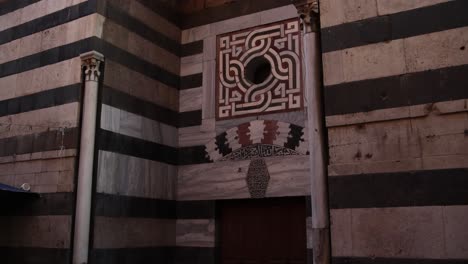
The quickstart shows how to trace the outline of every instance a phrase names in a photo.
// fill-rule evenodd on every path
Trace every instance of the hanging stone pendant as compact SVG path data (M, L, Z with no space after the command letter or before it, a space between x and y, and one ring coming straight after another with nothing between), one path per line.
M246 180L249 191L252 198L263 198L265 197L270 177L267 166L263 158L256 158L251 160L247 173Z

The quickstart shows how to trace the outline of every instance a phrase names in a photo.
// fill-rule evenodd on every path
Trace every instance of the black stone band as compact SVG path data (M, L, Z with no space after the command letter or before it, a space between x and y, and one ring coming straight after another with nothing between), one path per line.
M208 247L175 247L175 252L174 263L181 264L215 264L216 248Z
M205 201L202 200L198 201L177 201L177 219L211 219L215 218L215 205L216 201L212 200L207 200Z
M213 264L215 256L215 248L193 247L141 247L139 248L129 248L107 249L92 249L90 253L90 263L100 264L115 263L127 264L142 263L157 263L198 264Z
M365 45L421 35L461 27L468 25L468 16L465 14L468 9L468 1L462 0L457 0L397 13L383 16L376 17L329 27L321 29L322 52L328 52Z
M75 149L78 147L79 135L79 129L75 127L73 128L67 128L47 131L33 134L21 135L0 139L0 157L48 151L66 149Z
M102 91L102 103L132 113L175 127L183 127L201 125L201 110L191 111L179 113L175 111L138 98L126 93L119 91L108 86L104 86Z
M449 169L407 172L385 173L354 175L337 176L329 177L328 181L329 187L329 198L330 208L334 209L351 208L371 208L394 207L425 206L454 205L468 205L468 169L464 168L458 169Z
M0 101L0 116L4 116L17 114L41 109L52 107L74 102L78 102L80 100L81 88L81 83L74 84L65 86L36 93L28 95L22 96Z
M0 247L0 251L1 261L2 264L56 264L71 263L71 249L51 248L27 247Z
M192 42L185 44L182 45L180 56L182 56L180 57L195 55L203 52L203 40L198 41Z
M145 159L166 163L166 164L177 165L178 152L176 148L161 144L120 134L105 130L100 129L98 132L98 146L99 150L108 151Z
M332 264L457 264L468 263L468 259L420 259L398 258L388 258L374 257L370 258L362 257L332 257Z
M257 0L253 1L249 0L241 0L232 2L227 5L222 5L214 7L204 9L200 11L190 14L186 14L179 16L180 20L179 24L182 29L186 29L208 24L224 20L242 16L275 8L291 4L291 0L277 0L273 1L265 0Z
M468 98L468 70L468 65L463 65L400 75L352 82L326 86L324 90L325 112L327 116L353 113L398 107L455 100Z
M188 89L192 88L201 87L202 85L203 75L202 73L198 73L196 74L184 76L181 77L180 86L180 90Z
M4 2L0 4L0 16L4 15L6 14L33 4L42 0L5 0Z
M74 193L43 193L38 197L24 197L22 198L18 197L13 201L6 203L1 202L0 209L0 216L29 216L52 215L71 215L74 213L75 197Z
M94 212L95 216L118 217L134 217L153 218L176 219L176 201L172 200L167 200L127 196L112 194L96 193L94 200L95 206ZM158 175L152 175L152 177L158 177Z

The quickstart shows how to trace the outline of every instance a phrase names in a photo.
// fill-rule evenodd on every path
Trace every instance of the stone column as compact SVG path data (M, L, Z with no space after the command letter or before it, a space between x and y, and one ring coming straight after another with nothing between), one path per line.
M329 216L327 186L327 177L325 155L324 135L325 131L324 117L322 111L322 101L321 65L320 40L319 36L320 28L319 21L318 0L296 0L295 4L302 22L303 50L303 71L306 102L308 121L308 135L310 155L310 165L312 224L312 234L313 260L313 264L326 264L330 263L330 243Z
M84 70L84 96L82 108L82 115L79 162L78 174L76 207L73 252L73 264L84 264L88 263L88 255L91 213L91 201L93 189L93 170L94 152L95 146L97 105L98 99L98 87L100 75L100 64L104 59L103 55L95 51L91 51L81 55L82 63Z

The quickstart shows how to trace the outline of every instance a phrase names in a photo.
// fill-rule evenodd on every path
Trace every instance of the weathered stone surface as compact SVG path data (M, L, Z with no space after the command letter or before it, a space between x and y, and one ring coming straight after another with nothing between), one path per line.
M325 0L320 2L321 24L322 28L328 27L345 23L363 19L377 16L377 6L375 0L350 0L346 1L334 0Z
M407 68L408 72L414 72L441 68L453 66L463 65L468 63L468 26L459 28L433 33L404 39L404 45Z
M388 76L403 74L406 70L403 40L394 40L386 43L379 43L342 50L343 62L343 69L345 81L348 82Z
M414 207L384 208L352 209L352 256L370 257L374 256L394 258L396 257L405 258L431 258L436 259L444 257L444 229L442 207L438 206L431 206L427 207Z
M342 51L335 51L333 52L329 52L322 55L324 85L331 85L340 83L344 82L344 69Z
M467 120L466 113L461 112L452 114L438 115L429 115L425 117L354 125L329 128L329 140L330 162L329 171L330 175L367 173L376 172L404 171L426 169L446 168L450 166L457 167L463 167L466 162L462 159L467 156L468 143L464 140Z
M330 227L332 246L332 256L352 256L352 226L351 209L331 209L330 212Z
M414 9L433 5L445 2L452 1L450 0L418 0L404 1L382 0L376 0L377 4L378 10L379 15L383 15L400 12Z
M464 205L465 206L449 206L443 207L444 220L445 232L445 238L446 256L451 258L468 259L468 230L466 227L466 219L468 219L468 206Z

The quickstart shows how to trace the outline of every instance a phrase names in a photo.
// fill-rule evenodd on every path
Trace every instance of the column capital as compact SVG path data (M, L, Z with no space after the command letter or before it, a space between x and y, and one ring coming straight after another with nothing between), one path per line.
M90 51L80 55L81 60L82 62L81 64L84 69L85 79L85 81L98 81L101 74L100 69L100 63L104 61L104 57L101 53L94 51Z
M298 14L301 19L302 25L305 29L306 32L317 32L319 29L319 5L318 0L291 0L295 6L298 12Z

